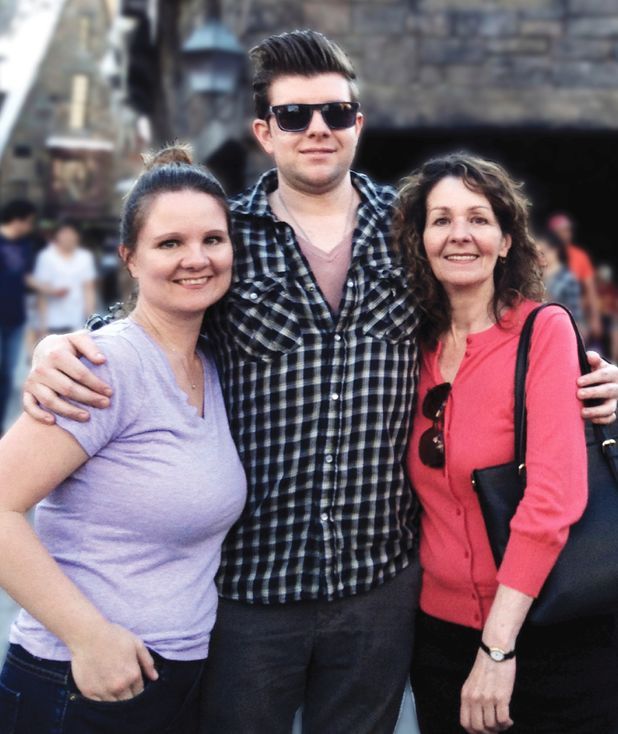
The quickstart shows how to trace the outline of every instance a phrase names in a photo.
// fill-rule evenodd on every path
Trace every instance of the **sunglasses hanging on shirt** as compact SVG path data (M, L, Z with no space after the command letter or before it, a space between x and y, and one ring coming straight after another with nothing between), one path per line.
M432 421L432 426L421 435L419 443L419 456L423 464L432 468L442 468L445 463L444 428L444 414L448 398L452 387L450 383L442 383L429 390L425 396L422 407L423 416Z

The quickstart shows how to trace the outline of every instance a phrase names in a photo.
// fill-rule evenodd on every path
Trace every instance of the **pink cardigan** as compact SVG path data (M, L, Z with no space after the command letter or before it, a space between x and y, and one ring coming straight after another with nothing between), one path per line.
M418 445L421 434L432 425L420 409L428 389L443 382L437 363L441 348L423 354L414 429L409 443L408 470L422 505L420 553L424 572L420 604L424 612L444 620L479 629L483 627L499 583L536 597L567 539L570 526L581 516L587 499L587 467L585 437L575 385L579 372L575 337L566 313L557 308L548 308L537 317L532 340L527 385L528 426L527 479L526 493L511 524L511 537L500 569L496 569L471 476L473 470L503 463L513 460L514 367L519 335L526 316L537 304L526 300L504 316L502 323L468 337L466 353L455 379L445 412L445 468L428 468L419 460Z

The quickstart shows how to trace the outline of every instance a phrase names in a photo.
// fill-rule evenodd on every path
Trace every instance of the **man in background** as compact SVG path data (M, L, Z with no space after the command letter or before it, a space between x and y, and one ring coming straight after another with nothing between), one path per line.
M0 436L3 431L7 404L10 397L13 381L13 377L21 349L26 315L25 301L27 288L50 295L61 295L67 292L65 288L54 288L38 283L31 273L33 264L32 243L30 239L34 226L36 210L33 204L26 200L13 200L4 205L0 212Z
M581 285L584 309L588 326L588 341L597 342L601 335L601 325L599 301L595 278L595 270L592 262L586 251L574 243L574 224L572 219L563 212L552 216L548 222L548 228L560 238L566 246L567 250L569 268Z

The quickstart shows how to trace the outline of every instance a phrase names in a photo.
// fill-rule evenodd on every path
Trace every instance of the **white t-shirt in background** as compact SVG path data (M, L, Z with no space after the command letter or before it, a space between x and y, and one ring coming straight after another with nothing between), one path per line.
M95 262L92 253L82 248L77 248L70 257L63 256L54 244L50 243L37 257L33 275L36 280L54 288L68 288L69 292L65 295L60 297L47 297L47 314L46 325L48 329L81 329L87 316L85 312L84 285L95 280L96 276Z

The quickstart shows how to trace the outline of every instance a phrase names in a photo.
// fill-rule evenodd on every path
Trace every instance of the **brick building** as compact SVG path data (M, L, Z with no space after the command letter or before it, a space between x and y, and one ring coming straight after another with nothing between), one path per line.
M366 126L356 165L382 180L395 181L430 154L463 147L501 160L526 182L539 218L555 209L566 209L575 214L587 243L600 258L614 259L614 234L602 213L614 206L614 172L618 166L618 6L615 0L304 0L283 3L278 0L180 0L173 4L152 0L125 0L123 10L139 20L142 42L134 44L132 60L142 71L137 89L146 99L159 138L184 137L194 139L199 155L227 180L229 187L238 188L268 164L250 139L248 124L252 114L246 74L240 76L235 90L225 95L193 93L187 81L187 55L181 49L209 17L219 18L245 50L270 33L309 26L323 32L346 48L361 78L361 96Z
M85 222L104 222L117 212L120 196L116 188L117 181L131 174L136 168L135 114L123 103L120 82L109 63L111 33L117 8L114 0L12 0L5 7L7 25L4 26L5 58L0 68L0 78L5 94L0 110L0 200L16 197L27 197L36 203L45 217L74 216Z

